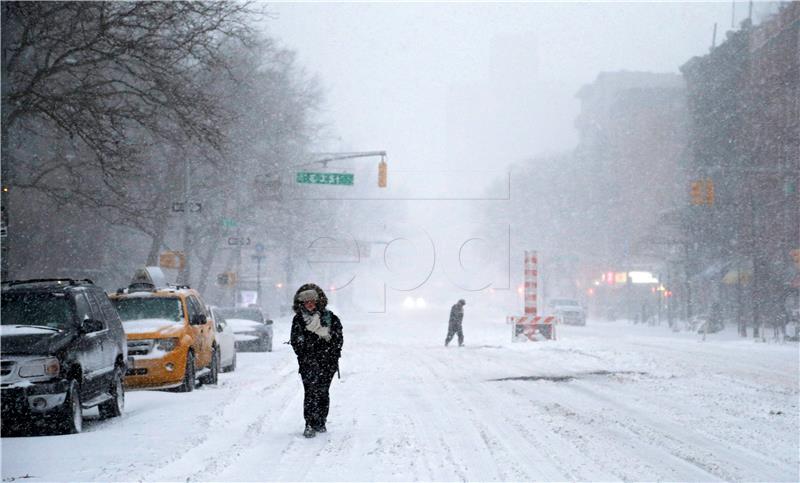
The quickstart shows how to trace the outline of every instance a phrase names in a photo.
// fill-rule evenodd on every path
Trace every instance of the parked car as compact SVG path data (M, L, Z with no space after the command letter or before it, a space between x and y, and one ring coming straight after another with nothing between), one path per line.
M121 289L110 297L120 316L127 336L128 352L131 357L124 384L130 389L175 389L180 392L192 392L198 382L205 384L216 384L220 365L220 353L215 337L215 325L199 293L187 286L157 286L155 280L164 280L157 266L137 271L128 289Z
M231 326L215 307L209 307L209 311L212 315L216 328L215 335L220 354L220 368L222 372L231 372L235 370L236 366L235 334Z
M0 331L0 355L2 370L0 377L3 430L50 428L66 433L80 433L83 425L82 409L98 406L101 419L120 416L124 409L125 394L123 384L127 360L126 338L119 317L104 291L89 280L54 279L2 282L2 325Z
M235 334L235 345L237 351L272 351L273 345L273 321L266 318L263 313L259 308L251 307L221 307L216 311L224 317L229 325L231 325Z
M555 298L550 300L548 304L549 314L555 315L560 317L562 322L566 324L583 326L586 325L586 312L577 300L566 298Z

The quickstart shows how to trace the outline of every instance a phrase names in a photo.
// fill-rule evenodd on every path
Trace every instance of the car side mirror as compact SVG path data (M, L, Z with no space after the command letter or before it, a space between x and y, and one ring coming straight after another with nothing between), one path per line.
M206 323L207 319L205 314L195 314L192 318L190 324L193 325L202 325Z
M82 322L80 327L81 333L86 334L100 331L104 329L104 325L102 321L96 319L88 318Z
M271 325L273 324L273 320L269 319L268 319L264 321L265 325Z

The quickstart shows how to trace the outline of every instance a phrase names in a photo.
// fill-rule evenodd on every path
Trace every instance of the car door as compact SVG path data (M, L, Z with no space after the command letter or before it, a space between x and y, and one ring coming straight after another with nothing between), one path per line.
M217 330L217 339L221 354L221 361L223 366L227 366L233 363L233 357L235 352L234 341L234 337L232 329L220 315L212 311Z
M105 293L101 290L97 290L92 292L99 305L103 315L103 319L107 325L108 331L102 338L103 358L104 368L110 373L109 378L113 377L113 372L116 366L118 356L125 357L126 338L124 334L118 314Z
M194 295L187 298L187 305L189 310L190 326L194 335L197 365L199 367L209 367L211 360L211 354L213 333L211 331L210 317L207 316L202 304L197 299ZM204 324L191 325L191 321L195 319L196 315L206 315L206 320Z
M84 399L92 397L103 389L104 356L102 342L103 334L108 332L108 327L104 324L103 329L99 331L81 334L78 343L78 352L76 357L80 362L83 374L83 378L81 390ZM79 323L90 318L103 321L101 310L96 300L89 296L89 292L77 292L74 297Z

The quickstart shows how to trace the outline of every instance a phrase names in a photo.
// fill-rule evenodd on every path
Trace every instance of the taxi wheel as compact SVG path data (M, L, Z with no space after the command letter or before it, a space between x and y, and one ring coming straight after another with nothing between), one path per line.
M192 392L195 388L196 381L195 372L194 354L190 352L187 357L184 376L182 384L177 388L178 392Z

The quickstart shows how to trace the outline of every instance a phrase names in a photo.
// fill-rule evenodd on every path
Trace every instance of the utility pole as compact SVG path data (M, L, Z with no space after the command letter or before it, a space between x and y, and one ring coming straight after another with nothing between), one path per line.
M257 264L256 286L257 298L257 304L263 308L263 304L261 296L261 279L260 275L261 271L261 261L267 256L258 254L260 255L251 255L252 259L256 260Z
M191 186L190 175L191 166L189 158L184 152L184 182L183 213L184 225L183 244L185 259L184 267L179 272L177 284L189 285L191 270L190 271L191 262L191 232L189 199Z

